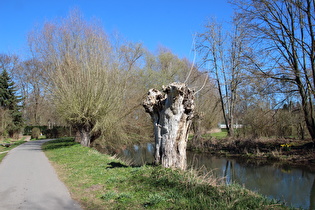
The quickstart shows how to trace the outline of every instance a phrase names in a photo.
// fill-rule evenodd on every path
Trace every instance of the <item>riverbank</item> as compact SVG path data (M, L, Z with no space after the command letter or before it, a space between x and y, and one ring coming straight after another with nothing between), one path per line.
M101 154L94 149L83 147L72 140L68 138L49 142L42 146L46 154L56 169L60 177L68 187L74 199L78 200L85 209L144 209L148 208L155 209L287 209L287 208L262 196L236 185L224 186L219 180L207 175L200 177L193 171L188 171L184 172L180 171L151 166L133 167L110 156Z
M282 139L270 139L266 138L254 139L242 139L220 138L215 138L202 138L196 142L189 142L188 149L192 151L203 152L208 153L219 156L230 157L234 157L246 159L247 162L255 161L255 162L259 161L261 164L275 162L279 164L303 167L311 171L315 172L315 149L311 140Z

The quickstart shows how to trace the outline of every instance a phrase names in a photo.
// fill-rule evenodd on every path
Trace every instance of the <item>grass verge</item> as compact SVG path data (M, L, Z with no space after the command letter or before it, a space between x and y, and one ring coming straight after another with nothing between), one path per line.
M13 141L15 142L7 141L1 141L0 144L0 164L1 162L6 155L8 151L20 145L21 144L25 143L25 141L24 140L21 140L17 141ZM10 144L10 146L8 147L2 145L7 145L5 144Z
M287 208L260 195L247 190L237 185L226 186L217 184L211 177L203 177L197 176L195 172L191 171L186 172L151 166L132 167L110 156L102 154L93 149L81 146L69 138L64 138L45 143L42 148L56 169L60 178L68 187L74 199L78 200L85 209L194 209L285 209Z
M212 133L211 132L210 136L215 138L220 139L226 138L228 134L227 131L220 131L222 132Z

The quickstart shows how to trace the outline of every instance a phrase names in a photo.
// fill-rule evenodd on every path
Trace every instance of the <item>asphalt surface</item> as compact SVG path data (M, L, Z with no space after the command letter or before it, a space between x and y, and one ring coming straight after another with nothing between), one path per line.
M59 179L54 169L41 149L41 144L49 140L39 140L37 141L31 141L23 144L15 148L9 152L0 164L0 210L13 210L17 209L28 210L61 210L65 209L74 210L81 209L78 203L72 199L69 192L64 184Z

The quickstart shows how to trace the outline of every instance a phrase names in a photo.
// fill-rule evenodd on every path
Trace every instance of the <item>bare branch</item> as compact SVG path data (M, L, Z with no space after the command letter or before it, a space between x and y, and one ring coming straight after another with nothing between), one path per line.
M205 86L208 80L208 76L206 74L204 81L202 86L199 90L194 92L194 96L195 95L202 90ZM207 72L205 72L205 74L209 73Z
M192 48L194 49L192 49L194 53L193 62L191 66L190 70L187 76L186 77L185 81L183 82L186 84L193 70L196 58L196 43L195 38L196 40L196 34L193 35Z

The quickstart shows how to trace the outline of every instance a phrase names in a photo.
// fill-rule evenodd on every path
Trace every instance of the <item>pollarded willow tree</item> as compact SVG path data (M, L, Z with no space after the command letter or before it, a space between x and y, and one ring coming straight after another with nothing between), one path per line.
M42 64L43 74L47 79L52 96L53 102L60 116L80 133L80 141L82 145L89 146L99 136L110 129L112 123L117 121L119 110L121 106L121 93L123 90L124 77L114 65L111 53L111 48L107 36L103 30L97 23L85 21L78 11L73 11L70 16L56 23L52 22L48 22L40 29L29 34L29 43L32 53Z
M192 121L195 119L196 113L200 116L205 114L209 114L208 118L203 117L203 128L208 129L217 114L216 111L216 98L213 89L213 84L209 81L207 76L191 63L187 60L180 60L168 50L161 49L156 63L151 59L146 62L149 73L153 72L158 73L155 78L147 81L152 83L145 85L156 87L161 85L163 90L150 89L147 96L143 102L144 107L146 112L150 114L153 124L154 129L155 147L154 157L156 164L161 164L163 167L185 169L186 167L186 151L188 135L192 126L197 129L193 129L196 135L201 134L201 117L197 123ZM166 88L161 84L169 84ZM150 71L157 68L160 71ZM198 109L194 108L198 105ZM156 74L149 74L153 76ZM183 84L181 81L185 81ZM198 89L198 91L193 91Z
M162 92L153 88L149 90L147 98L144 100L143 105L147 113L149 113L152 119L154 127L155 147L155 164L161 164L163 167L185 169L186 167L186 149L188 134L194 111L194 92L183 83L173 83L163 88Z

